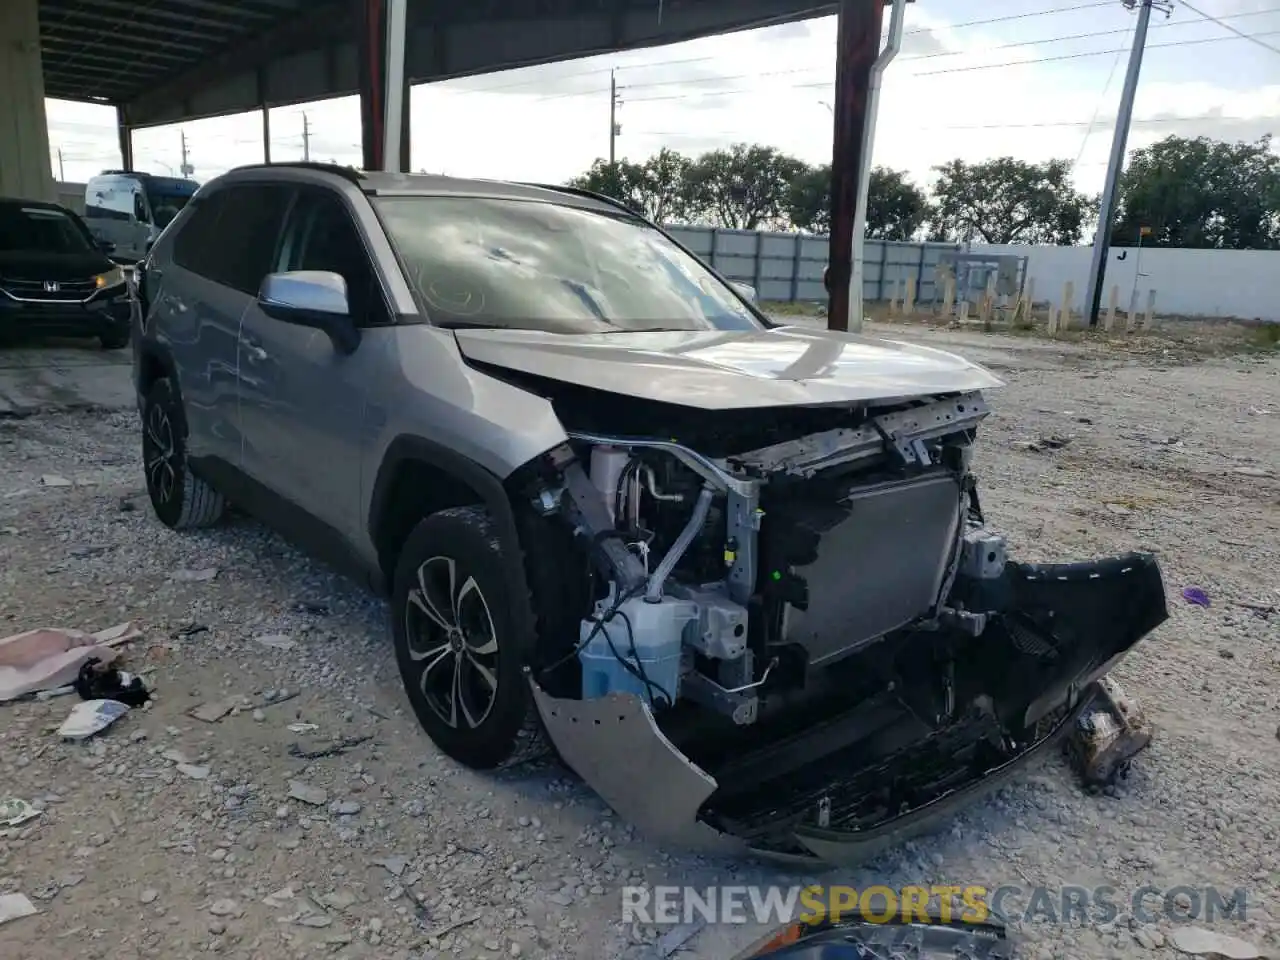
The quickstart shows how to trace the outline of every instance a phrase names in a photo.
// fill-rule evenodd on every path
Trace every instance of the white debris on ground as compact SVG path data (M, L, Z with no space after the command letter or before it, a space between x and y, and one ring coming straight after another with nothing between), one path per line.
M0 704L0 799L23 799L41 814L0 830L0 895L13 914L0 933L0 954L32 960L192 957L208 950L229 958L638 957L671 928L621 925L620 888L631 883L801 883L821 877L758 863L705 860L645 843L565 771L551 765L484 776L461 768L436 752L408 712L393 663L384 605L245 519L203 534L172 534L154 519L141 487L137 417L132 412L43 414L0 422L0 636L48 624L92 631L133 620L143 637L120 647L122 668L139 675L155 697L81 743L55 735L77 696ZM1146 884L1247 891L1246 920L1197 924L1275 955L1280 948L1280 739L1280 362L1248 356L1184 362L1012 338L913 333L930 343L968 349L1006 377L977 456L985 512L1025 559L1081 558L1139 547L1159 553L1173 616L1117 673L1154 722L1157 736L1125 782L1092 795L1076 787L1061 760L1052 760L928 837L902 846L860 869L822 876L854 883L1114 886L1119 900ZM1109 921L1019 924L1020 954L1037 959L1163 955L1207 941L1166 918L1148 925L1125 913ZM711 925L683 944L691 956L727 957L760 934L758 928ZM1189 585L1208 594L1207 609L1180 598Z

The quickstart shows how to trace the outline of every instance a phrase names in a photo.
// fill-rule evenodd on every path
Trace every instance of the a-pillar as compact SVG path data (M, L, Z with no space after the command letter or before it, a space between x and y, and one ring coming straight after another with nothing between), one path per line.
M44 88L37 0L0 0L0 195L28 199L57 200L52 170Z
M384 170L394 168L406 173L410 167L410 90L404 76L405 37L404 18L405 0L353 0L359 27L358 48L359 52L362 164L365 170ZM389 131L398 146L398 163L387 163L385 155ZM389 96L397 82L400 89L399 98ZM399 127L398 136L387 128L397 122ZM388 100L400 100L400 108L397 112Z

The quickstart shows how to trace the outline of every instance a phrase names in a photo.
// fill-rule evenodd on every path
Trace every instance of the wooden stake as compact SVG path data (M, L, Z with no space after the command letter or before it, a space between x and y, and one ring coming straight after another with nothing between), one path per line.
M1143 324L1143 329L1148 330L1154 329L1154 313L1156 298L1156 290L1153 288L1149 290L1146 311Z
M1104 322L1104 328L1106 332L1110 333L1114 327L1118 306L1120 291L1119 285L1113 285L1110 294L1109 305Z
M955 278L948 273L944 282L944 289L942 311L943 316L951 316L953 309L955 297Z
M1063 288L1061 309L1059 316L1059 329L1066 330L1070 329L1072 321L1072 313L1074 294L1074 283L1071 281L1066 281Z
M906 290L903 302L903 312L905 316L910 316L915 312L916 289L916 280L913 276L906 279Z

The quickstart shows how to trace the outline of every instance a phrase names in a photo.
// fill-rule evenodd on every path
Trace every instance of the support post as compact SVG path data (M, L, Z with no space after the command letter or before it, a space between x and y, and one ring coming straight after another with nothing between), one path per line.
M263 157L265 163L271 163L271 133L269 108L264 102L261 106Z
M841 0L838 12L836 82L834 116L828 280L828 328L840 331L849 331L854 226L859 192L859 172L862 168L863 136L867 120L872 69L878 56L883 9L882 0Z
M905 279L905 292L903 302L903 312L904 316L909 316L914 315L917 292L916 278L910 276Z
M126 171L134 171L134 165L132 135L132 129L128 123L126 111L124 105L117 105L116 109L117 119L117 132L122 164L122 168Z
M1149 331L1154 329L1154 314L1157 291L1152 287L1148 292L1147 305L1143 323L1143 329Z
M1131 291L1129 306L1126 317L1125 333L1131 333L1136 329L1138 321L1138 295L1136 287Z
M405 78L406 0L354 0L357 9L361 123L362 167L367 170L406 171L409 167L409 86Z
M1118 307L1120 290L1119 285L1113 285L1111 289L1109 305L1104 324L1104 330L1109 333L1113 331Z
M1127 137L1130 128L1134 101L1142 63L1153 0L1126 0L1128 6L1138 5L1138 17L1115 127L1106 180L1100 203L1098 226L1095 239L1084 307L1088 326L1097 325L1114 209L1120 175L1123 167Z
M952 314L955 297L955 277L949 272L945 275L942 311L942 315L948 317Z

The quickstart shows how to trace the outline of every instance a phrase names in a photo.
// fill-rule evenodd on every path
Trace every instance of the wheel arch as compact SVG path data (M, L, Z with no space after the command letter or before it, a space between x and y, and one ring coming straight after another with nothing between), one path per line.
M428 515L450 507L478 504L487 507L502 539L504 562L510 575L524 578L520 540L514 507L508 490L502 479L482 465L443 445L419 436L401 435L393 440L385 452L373 486L368 508L367 531L377 555L378 565L388 585L392 583L400 551L416 523Z
M141 406L141 400L147 395L154 383L161 379L169 379L176 395L180 398L181 394L176 365L168 350L153 341L144 340L139 346L135 366L135 387ZM180 401L175 406L175 412L179 420L179 425L185 434L186 429L185 412Z

